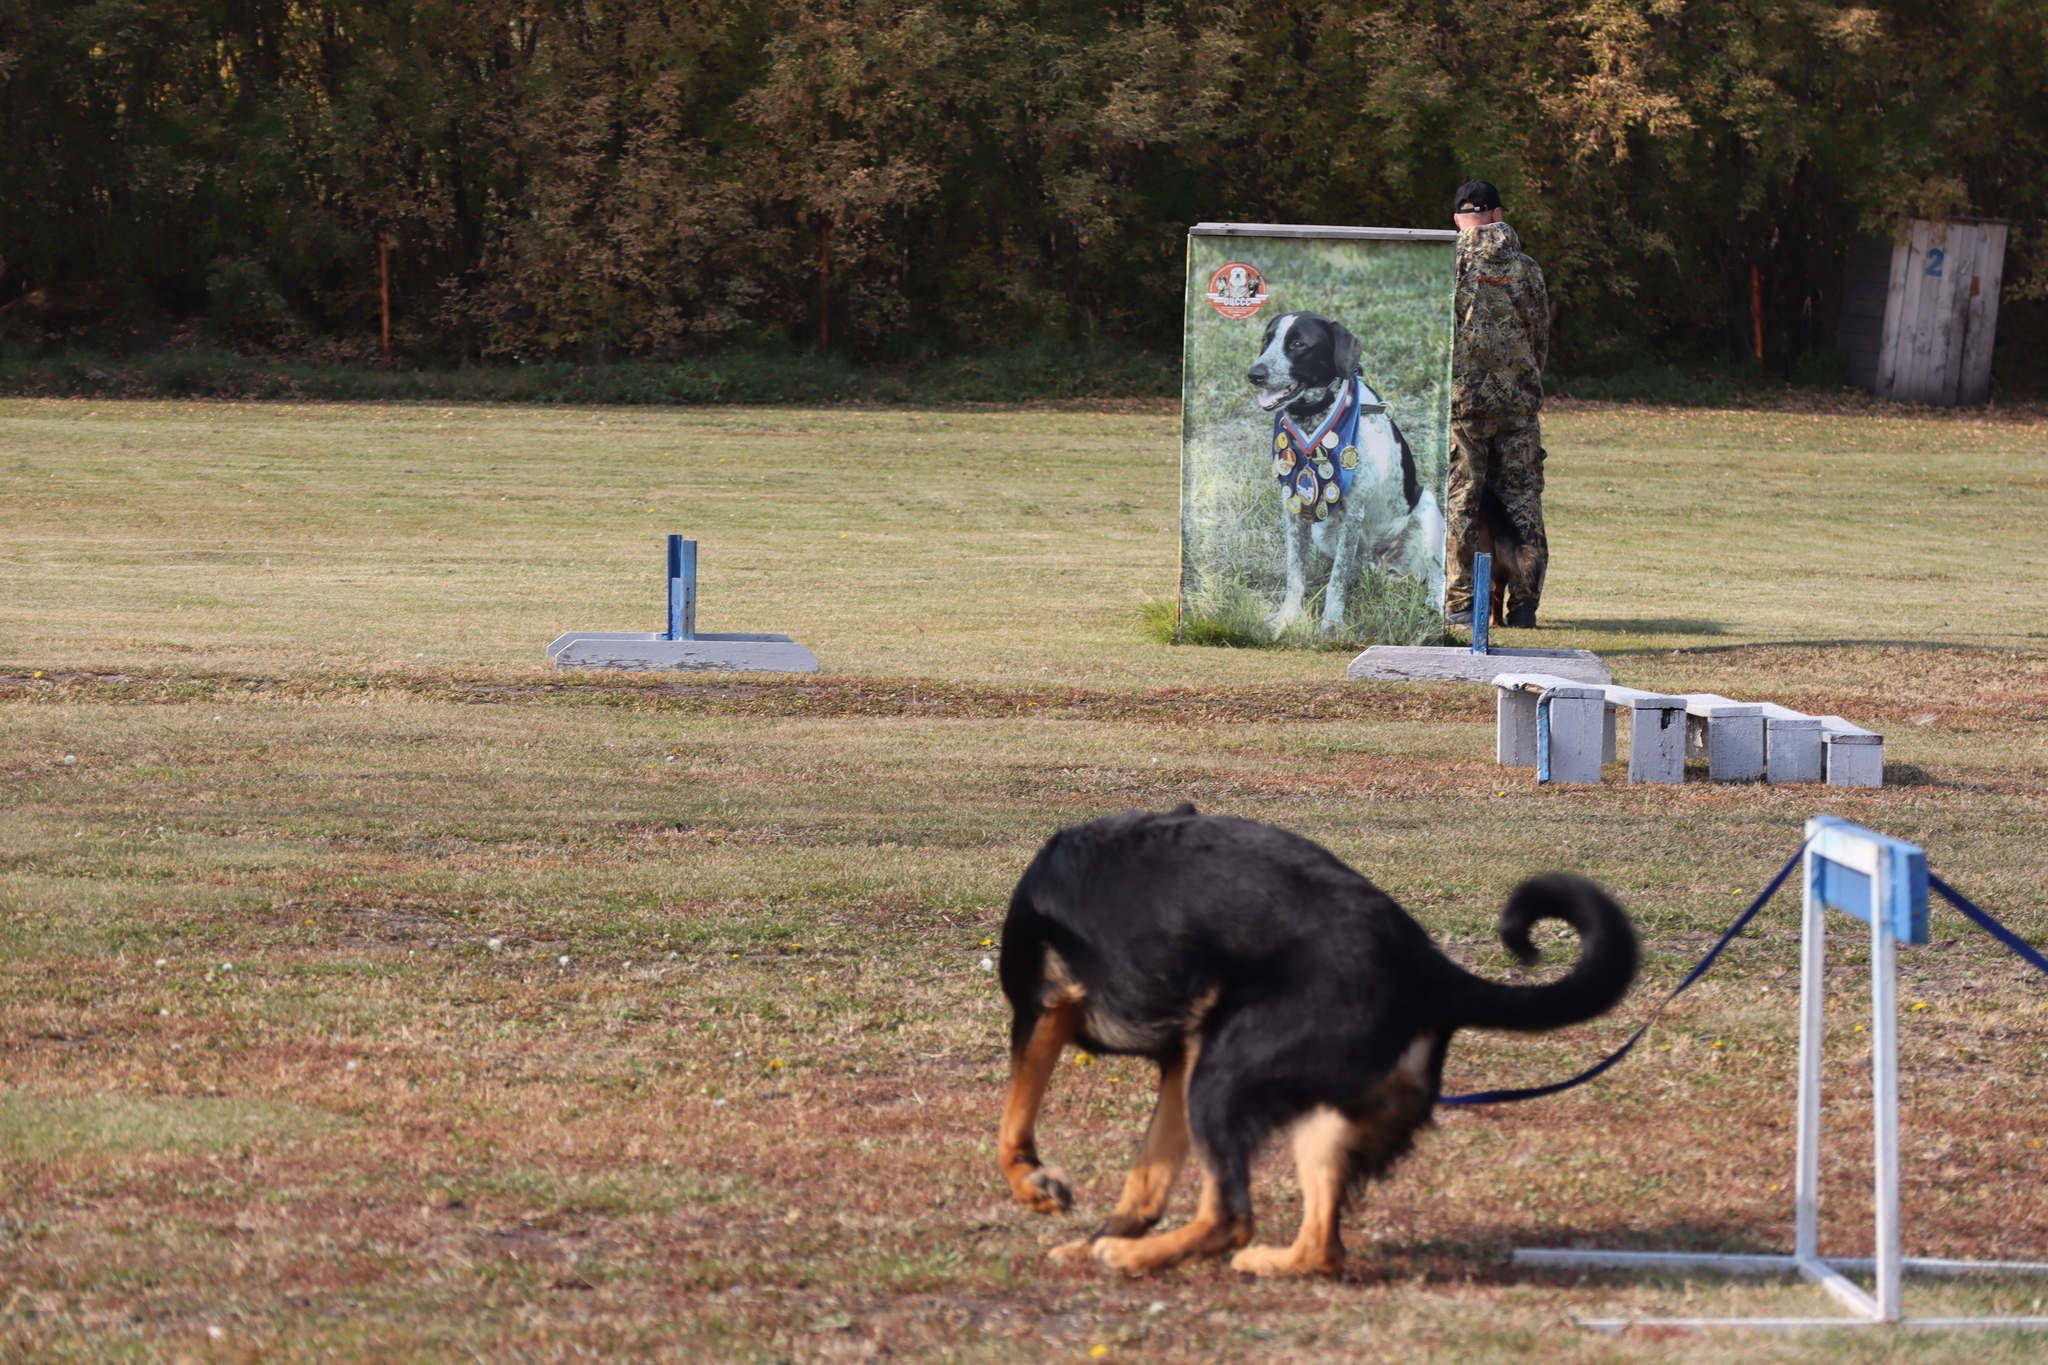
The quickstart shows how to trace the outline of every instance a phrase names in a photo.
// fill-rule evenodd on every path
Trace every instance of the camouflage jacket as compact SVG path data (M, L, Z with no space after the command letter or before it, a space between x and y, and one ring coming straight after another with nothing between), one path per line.
M1453 362L1453 417L1531 415L1540 409L1543 397L1541 373L1547 359L1549 336L1549 304L1542 272L1534 260L1522 252L1518 237L1505 222L1459 231L1456 256L1455 339Z

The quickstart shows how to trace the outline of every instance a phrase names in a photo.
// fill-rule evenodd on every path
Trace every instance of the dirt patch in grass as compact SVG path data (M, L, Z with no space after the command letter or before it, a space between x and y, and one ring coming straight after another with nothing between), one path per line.
M709 716L774 718L801 717L1051 718L1175 724L1361 720L1491 720L1491 697L1485 690L1455 685L1364 683L1299 684L1266 688L1169 688L1132 692L1056 687L1020 689L912 679L864 678L741 681L652 678L645 675L577 675L565 681L383 677L325 681L183 674L55 672L0 673L0 699L146 703L228 703L258 696L327 701L381 694L472 704L585 704Z

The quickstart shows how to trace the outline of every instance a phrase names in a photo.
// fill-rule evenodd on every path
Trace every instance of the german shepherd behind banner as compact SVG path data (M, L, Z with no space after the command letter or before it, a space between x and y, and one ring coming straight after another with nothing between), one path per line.
M1530 987L1493 984L1455 965L1393 900L1329 852L1300 836L1243 819L1203 816L1188 804L1169 814L1132 812L1059 831L1039 852L1014 890L1002 934L1000 982L1013 1010L1011 1085L1001 1123L998 1160L1017 1199L1041 1213L1064 1212L1073 1202L1070 1178L1037 1156L1035 1114L1064 1047L1149 1057L1160 1066L1160 1093L1140 1154L1114 1211L1091 1237L1055 1250L1137 1274L1235 1250L1234 1268L1262 1275L1335 1273L1344 1259L1338 1224L1348 1192L1387 1173L1430 1120L1451 1035L1462 1026L1539 1032L1587 1020L1608 1010L1626 994L1637 970L1637 937L1621 908L1592 882L1560 873L1533 879L1512 892L1498 924L1503 943L1526 965L1537 958L1528 930L1542 918L1563 919L1582 938L1577 964L1560 980ZM1292 1247L1254 1246L1249 1170L1263 1139L1288 1129L1303 1191L1304 1217ZM1192 1141L1204 1177L1198 1208L1185 1226L1153 1234Z

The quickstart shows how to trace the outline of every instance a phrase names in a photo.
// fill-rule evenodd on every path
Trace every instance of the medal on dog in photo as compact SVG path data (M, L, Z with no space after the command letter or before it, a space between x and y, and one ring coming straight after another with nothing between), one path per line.
M1274 478L1282 485L1290 514L1317 521L1326 520L1340 509L1344 497L1351 489L1359 463L1357 448L1360 420L1363 414L1385 412L1384 403L1364 404L1362 376L1357 372L1345 382L1329 419L1312 434L1304 434L1283 409L1274 416Z

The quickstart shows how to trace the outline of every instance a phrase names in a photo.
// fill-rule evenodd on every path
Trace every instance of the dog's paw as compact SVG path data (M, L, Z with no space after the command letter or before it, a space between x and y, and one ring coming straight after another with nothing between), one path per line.
M1019 1200L1034 1211L1047 1214L1066 1213L1073 1205L1072 1181L1063 1170L1055 1166L1041 1166L1032 1170L1014 1189Z
M1149 1239L1108 1237L1100 1237L1089 1244L1089 1254L1101 1264L1129 1275L1143 1275L1156 1268L1155 1248L1146 1246Z
M1047 1254L1049 1259L1064 1262L1083 1261L1090 1258L1098 1238L1090 1237L1062 1244L1051 1249Z
M1232 1259L1232 1268L1240 1272L1265 1277L1301 1276L1336 1273L1342 1263L1325 1256L1303 1257L1292 1247L1253 1245L1240 1250Z

